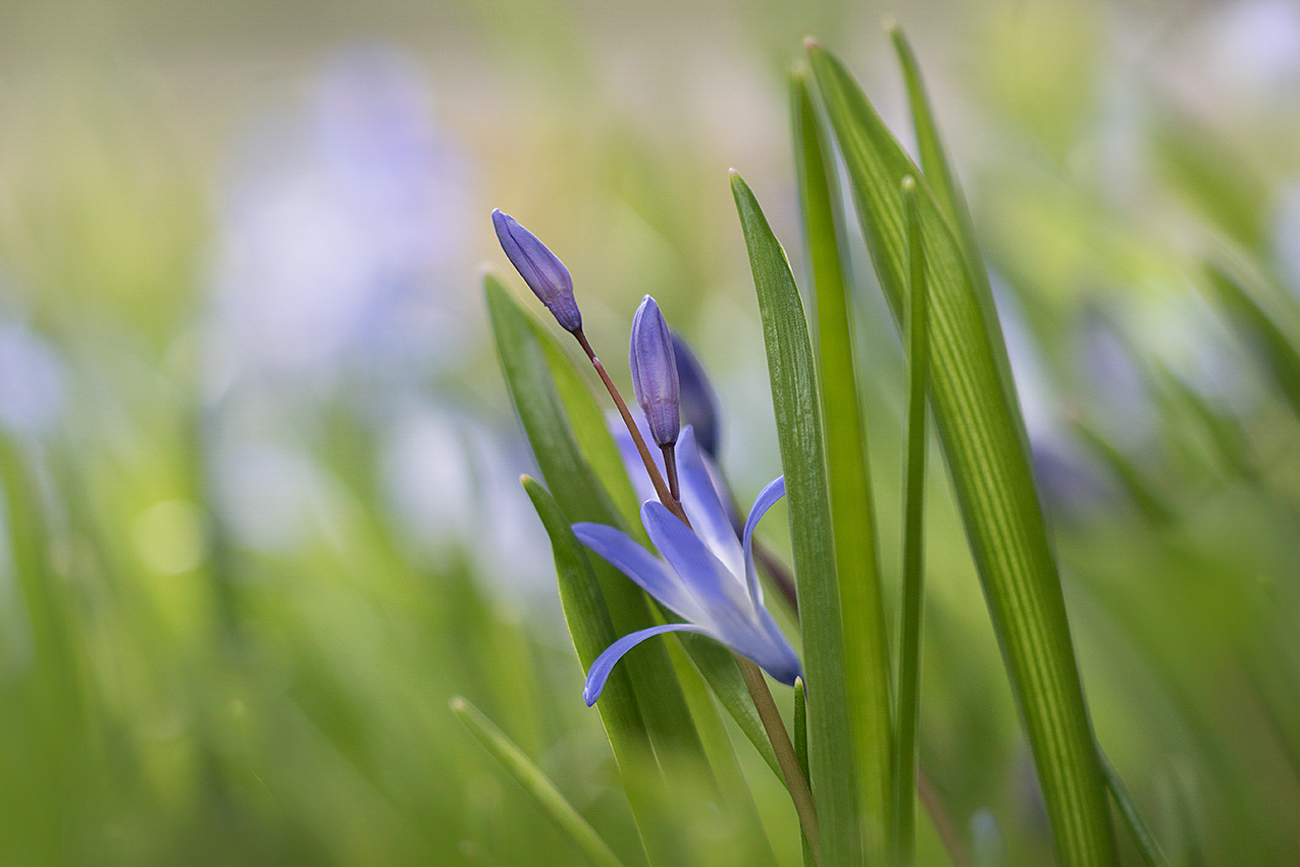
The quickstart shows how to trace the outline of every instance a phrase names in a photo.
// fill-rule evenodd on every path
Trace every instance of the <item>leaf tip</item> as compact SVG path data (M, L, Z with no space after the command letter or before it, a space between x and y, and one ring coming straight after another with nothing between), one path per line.
M465 713L467 706L467 702L463 697L456 695L449 700L448 705L450 710L458 715Z
M900 28L896 19L892 16L886 16L881 19L882 29L892 38L897 38L900 32Z
M904 193L909 195L914 193L916 188L916 181L914 176L910 174L904 176L901 182L901 188Z
M811 54L821 49L819 41L814 37L808 34L804 39L804 49L806 53Z

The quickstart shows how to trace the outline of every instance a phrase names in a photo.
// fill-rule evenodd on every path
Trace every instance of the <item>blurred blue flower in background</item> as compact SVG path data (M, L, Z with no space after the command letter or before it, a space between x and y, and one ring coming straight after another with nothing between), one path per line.
M326 66L306 115L266 122L242 149L221 209L212 279L214 298L209 345L212 384L220 391L242 375L288 377L296 384L328 389L342 372L401 377L453 359L468 337L462 307L471 270L463 255L468 208L469 162L455 146L437 134L426 87L416 66L403 56L377 49L341 54Z
M0 425L15 434L34 436L48 432L59 419L63 408L65 387L63 365L54 347L24 325L16 322L0 322Z

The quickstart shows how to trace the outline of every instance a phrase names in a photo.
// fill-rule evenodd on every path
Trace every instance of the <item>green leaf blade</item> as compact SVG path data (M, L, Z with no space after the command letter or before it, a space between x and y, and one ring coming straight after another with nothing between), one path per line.
M810 776L821 826L823 863L829 867L860 864L862 855L851 737L847 713L843 632L819 402L811 344L800 296L783 249L777 241L750 188L734 173L731 182L748 250L762 316L769 371L788 500L804 649L804 667L809 691L808 712Z
M823 137L803 75L794 75L791 88L796 161L811 282L815 295L816 329L831 508L844 630L847 697L858 773L859 799L866 823L863 830L868 850L881 857L886 849L892 770L892 740L889 691L890 667L876 537L876 527L867 456L866 432L858 396L850 294L845 282L832 197L833 151Z
M456 696L451 699L450 708L471 733L529 794L548 817L562 830L596 867L623 867L623 863L608 845L561 793L555 785L535 763L488 718L466 699Z
M908 278L903 213L897 191L903 177L910 174L918 179L918 202L930 292L930 350L931 394L937 422L972 551L1032 748L1055 839L1059 863L1065 866L1114 864L1115 850L1102 772L1095 751L1058 576L1036 492L1021 420L1004 382L994 330L952 225L919 173L840 62L815 45L809 57L850 178L873 263L897 320L902 323Z

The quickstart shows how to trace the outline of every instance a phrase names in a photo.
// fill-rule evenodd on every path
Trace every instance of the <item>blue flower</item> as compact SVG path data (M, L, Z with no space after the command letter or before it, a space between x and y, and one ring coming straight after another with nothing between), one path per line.
M687 621L646 628L621 638L604 651L590 667L583 698L590 707L597 700L614 665L633 647L647 639L673 630L709 635L760 666L777 681L791 686L802 674L798 656L764 605L752 555L752 534L760 518L785 492L783 476L776 479L761 491L738 538L695 440L693 428L686 427L677 445L682 505L691 523L689 528L657 501L645 501L640 512L646 532L664 559L657 558L616 528L592 523L578 523L572 527L580 541L630 578L667 608Z

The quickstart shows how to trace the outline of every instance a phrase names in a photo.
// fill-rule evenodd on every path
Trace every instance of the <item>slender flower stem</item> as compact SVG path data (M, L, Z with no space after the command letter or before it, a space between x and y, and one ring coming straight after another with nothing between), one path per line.
M671 495L674 500L680 502L680 496L676 463L675 450L675 443L660 446L664 458L667 480Z
M689 523L681 506L670 490L652 458L647 446L627 406L600 360L595 354L580 326L572 332L598 373L615 403L631 435L643 461L658 496L664 506L685 523Z
M815 860L820 864L820 834L816 811L810 788L796 753L763 675L758 666L747 658L737 655L736 659L765 729L775 751L784 780L793 802L803 831Z

